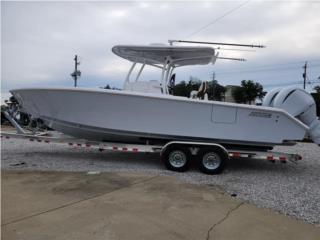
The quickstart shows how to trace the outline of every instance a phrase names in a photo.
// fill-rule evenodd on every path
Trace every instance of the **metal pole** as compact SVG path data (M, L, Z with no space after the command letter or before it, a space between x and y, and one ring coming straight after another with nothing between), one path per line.
M216 88L215 81L215 72L213 72L212 79L212 100L215 100L215 86Z
M74 87L77 87L77 67L78 63L77 59L78 61L78 57L76 54L74 59L75 63L75 74L74 79L75 83L74 81Z
M306 85L307 71L307 61L306 61L304 66L303 67L304 71L303 75L302 75L304 80L303 85L303 89L306 89Z

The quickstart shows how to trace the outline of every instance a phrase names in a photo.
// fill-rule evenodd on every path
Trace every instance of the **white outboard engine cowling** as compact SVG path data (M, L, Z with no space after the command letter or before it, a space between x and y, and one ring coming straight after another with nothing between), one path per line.
M312 96L304 90L296 87L287 87L279 89L281 88L271 90L265 97L263 102L263 106L267 106L279 108L284 110L308 126L310 127L308 132L311 138L316 144L320 145L320 122L316 114L316 105L314 100Z

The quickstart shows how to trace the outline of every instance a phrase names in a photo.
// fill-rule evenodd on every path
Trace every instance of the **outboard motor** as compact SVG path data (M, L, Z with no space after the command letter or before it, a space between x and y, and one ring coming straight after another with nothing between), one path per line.
M265 97L263 102L263 106L268 106L282 109L284 110L308 126L310 127L308 133L313 141L314 142L319 145L320 143L320 122L316 114L316 105L314 100L312 96L304 90L296 87L288 87L284 88L279 88L271 90Z

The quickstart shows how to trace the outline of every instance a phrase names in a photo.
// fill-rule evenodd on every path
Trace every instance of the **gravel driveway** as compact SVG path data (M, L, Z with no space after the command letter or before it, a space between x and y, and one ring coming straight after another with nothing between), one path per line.
M188 172L182 173L166 171L158 156L153 154L99 152L95 150L74 148L55 144L38 143L15 139L4 139L1 148L2 155L1 168L9 170L46 170L69 171L129 171L146 172L155 174L175 176L181 180L193 183L214 185L228 194L235 195L241 199L261 207L270 208L313 224L320 226L320 148L314 144L308 143L300 143L292 147L278 147L274 150L301 154L304 158L297 164L290 163L284 164L277 163L273 164L266 161L249 159L231 160L223 173L219 175L206 175L198 171L196 166L192 166Z

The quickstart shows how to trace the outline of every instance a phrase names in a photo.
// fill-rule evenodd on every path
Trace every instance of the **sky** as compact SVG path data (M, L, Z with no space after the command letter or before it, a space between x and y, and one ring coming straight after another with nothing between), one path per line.
M320 83L320 16L320 1L252 1L115 1L95 2L67 1L51 2L13 2L1 1L1 101L8 97L8 90L16 88L35 87L73 87L73 81L70 75L74 68L74 54L79 55L82 75L78 82L79 86L96 88L108 85L121 88L131 63L111 53L112 46L120 44L135 44L168 43L168 39L172 39L266 45L263 49L245 49L251 51L241 51L221 50L218 56L244 58L248 61L242 62L218 59L215 65L185 67L177 70L177 82L188 79L192 76L204 80L211 80L213 73L221 85L239 85L241 80L248 79L261 83L267 90L277 87L293 85L302 86L303 65L308 61L307 76L307 90L311 91L314 86ZM160 71L147 69L142 77L146 79L159 79Z

